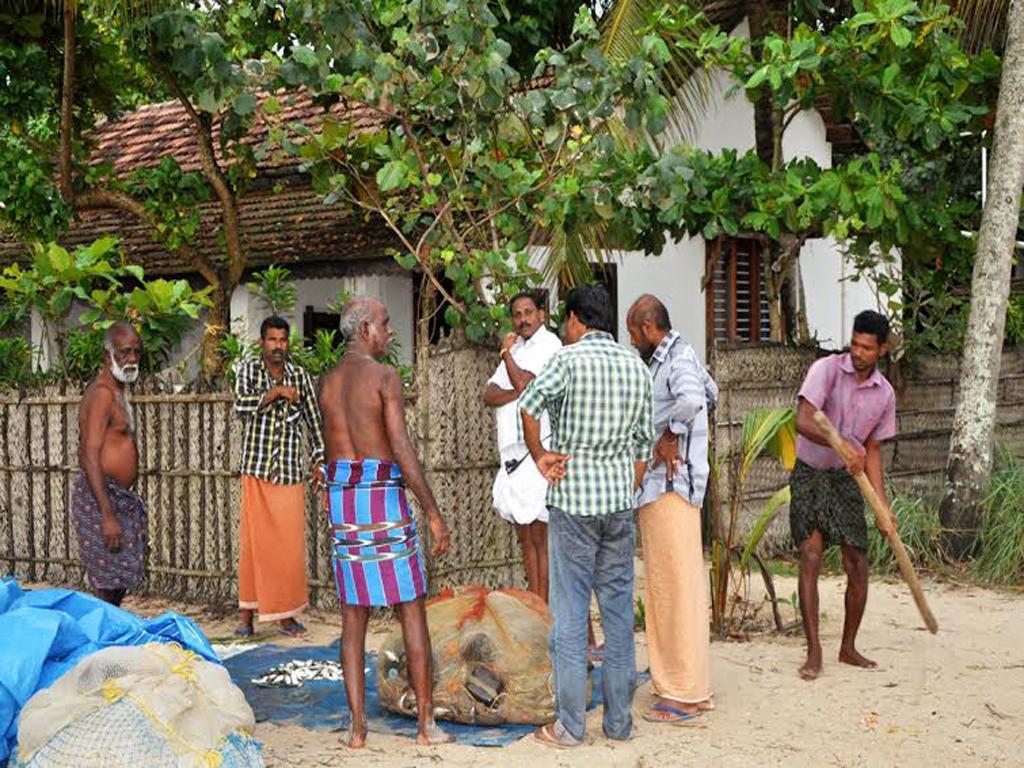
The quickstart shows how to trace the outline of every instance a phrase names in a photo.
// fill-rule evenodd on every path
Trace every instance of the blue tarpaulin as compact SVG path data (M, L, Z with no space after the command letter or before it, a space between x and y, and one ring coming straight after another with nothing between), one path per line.
M33 694L48 687L87 655L110 646L135 646L153 642L175 642L218 664L219 659L198 626L185 617L169 612L150 620L145 620L84 593L62 589L24 591L12 578L0 580L0 688L0 765L4 764L16 744L17 719L21 709Z
M240 654L223 661L234 683L241 688L254 712L257 722L266 721L296 725L312 730L331 731L347 729L350 719L344 684L333 681L314 680L305 682L301 687L261 687L251 683L253 679L288 661L297 660L338 661L340 642L325 646L287 648L270 644ZM366 713L369 731L387 733L416 737L416 720L390 713L381 706L376 682L377 658L376 653L367 653L366 658ZM454 735L458 743L475 746L505 746L532 732L535 726L523 725L477 726L444 722L441 726ZM591 674L592 687L591 708L601 701L601 668L597 667Z

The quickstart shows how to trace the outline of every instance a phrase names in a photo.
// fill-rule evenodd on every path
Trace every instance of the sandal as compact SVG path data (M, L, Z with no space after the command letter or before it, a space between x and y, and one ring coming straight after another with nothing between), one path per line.
M659 702L652 705L648 711L643 713L642 717L646 722L674 725L681 725L686 724L698 717L700 713L689 713L680 708L672 706L663 702ZM668 717L658 716L655 712L669 715Z
M296 621L292 624L281 626L279 631L293 638L300 638L305 637L308 631L302 624Z
M253 626L249 625L243 625L238 627L233 631L233 635L240 638L245 638L252 637L255 633Z
M554 731L554 722L535 729L532 737L537 741L546 746L557 749L570 749L578 745L574 743L568 743L561 741Z

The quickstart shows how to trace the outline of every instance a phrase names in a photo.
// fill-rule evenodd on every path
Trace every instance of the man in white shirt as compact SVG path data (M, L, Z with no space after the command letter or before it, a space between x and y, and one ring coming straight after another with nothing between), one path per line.
M562 346L559 338L546 327L547 316L546 303L537 293L523 292L513 297L509 306L515 332L505 335L500 352L501 361L482 394L484 405L496 409L497 435L501 464L493 485L493 504L502 518L514 524L521 545L529 590L547 601L548 586L547 527L548 514L546 505L547 481L537 469L524 441L518 399L526 387ZM550 439L550 422L546 413L541 420L542 443L547 447Z

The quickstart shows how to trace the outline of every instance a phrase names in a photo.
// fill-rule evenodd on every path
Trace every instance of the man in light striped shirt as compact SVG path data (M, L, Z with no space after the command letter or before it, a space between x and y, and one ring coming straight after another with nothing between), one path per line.
M653 419L657 443L639 494L637 518L641 536L645 570L645 617L654 704L643 715L645 721L675 723L688 720L713 707L709 668L710 643L707 598L709 590L703 559L700 511L709 474L708 449L708 412L717 398L717 387L690 345L671 326L668 310L655 296L643 295L633 305L626 320L632 344L648 362L653 380Z
M596 591L605 635L603 728L607 738L626 741L634 735L631 710L635 684L635 661L633 627L634 496L653 446L650 374L637 354L617 344L612 337L612 307L607 291L601 286L581 286L570 292L566 299L564 336L568 346L557 352L520 397L525 442L541 473L549 479L549 604L554 622L549 643L553 666L557 721L536 731L537 741L554 746L575 746L584 742L587 668L587 624L591 593ZM545 450L540 441L540 415L546 410L552 418L552 450Z

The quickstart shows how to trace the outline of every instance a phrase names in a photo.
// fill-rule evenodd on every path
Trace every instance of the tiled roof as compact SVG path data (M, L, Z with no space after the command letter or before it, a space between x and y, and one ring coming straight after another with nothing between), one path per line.
M242 196L239 202L242 242L249 267L302 262L315 263L381 257L393 240L383 225L339 205L328 205L308 187L308 178L297 173L298 159L278 151L260 158L256 188ZM117 175L124 178L137 168L154 166L165 156L173 156L185 171L200 170L199 155L187 114L177 101L147 106L99 125L94 133L95 148L91 156L92 164L111 163ZM154 240L152 230L130 215L112 209L81 212L61 243L70 248L110 234L121 238L125 259L142 266L149 275L186 275L196 271L181 255L172 253ZM215 199L201 205L202 224L196 247L209 261L216 263L225 253L220 236L222 218L219 205ZM280 96L280 121L301 121L312 127L328 113L306 94ZM357 128L376 125L374 114L366 108L350 109L335 105L329 112L353 121ZM0 259L5 263L24 257L24 247L0 235ZM266 141L267 125L258 121L244 141L254 147ZM277 191L271 189L270 177L285 184Z
M100 124L93 133L94 148L90 156L91 164L111 163L119 176L125 176L139 168L155 166L164 155L174 157L185 172L198 171L200 167L199 155L190 120L183 106L177 100L147 106ZM369 128L380 124L380 120L366 107L348 108L338 103L329 109L315 103L307 91L277 95L282 110L273 119L284 124L302 122L311 128L329 113L353 122L356 128ZM298 159L279 150L271 151L258 162L260 170L298 165ZM243 143L256 148L267 140L268 125L258 117ZM215 120L213 127L214 143L218 161L224 167L218 140L219 120ZM260 97L261 105L270 97L269 93Z
M341 205L326 206L321 197L308 188L299 187L277 191L265 190L247 195L240 201L240 223L243 245L249 267L262 267L270 264L319 263L386 257L385 249L394 242L381 224L366 223L361 215L353 214ZM62 241L69 248L90 242L104 235L112 234L120 237L126 259L143 267L149 276L187 275L195 271L180 255L171 253L153 239L151 229L130 215L112 210L84 212ZM215 264L224 252L220 237L221 218L219 205L214 201L201 205L203 223L196 248ZM0 241L0 261L10 262L23 252L23 247L11 241Z

